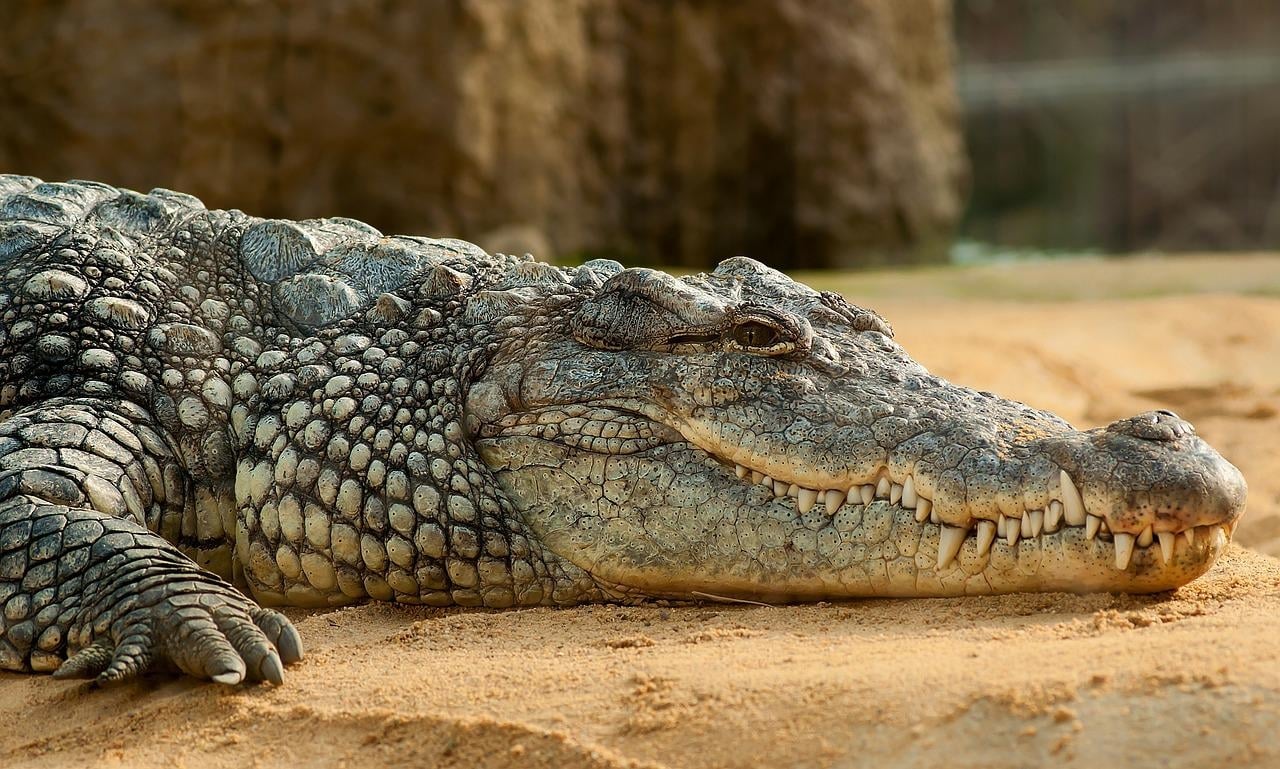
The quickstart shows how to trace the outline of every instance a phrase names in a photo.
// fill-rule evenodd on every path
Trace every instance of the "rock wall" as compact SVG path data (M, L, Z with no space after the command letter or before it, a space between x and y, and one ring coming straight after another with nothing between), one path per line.
M555 255L612 255L658 263L704 265L741 252L784 267L841 265L935 252L959 214L964 165L951 72L950 10L946 0L527 0L451 0L368 3L339 0L123 0L112 2L12 0L0 31L0 169L49 178L91 178L142 189L164 185L199 195L209 206L235 207L264 216L352 215L388 231L454 235L505 248L550 249Z

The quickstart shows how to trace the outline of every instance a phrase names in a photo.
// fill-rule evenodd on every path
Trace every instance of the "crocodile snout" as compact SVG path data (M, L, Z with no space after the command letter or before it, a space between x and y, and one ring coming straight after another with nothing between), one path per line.
M1198 436L1193 426L1170 410L1146 412L1082 434L1086 438L1084 450L1074 452L1077 465L1076 477L1089 512L1103 516L1112 531L1139 534L1145 532L1183 532L1199 526L1233 525L1244 511L1248 487L1240 471Z

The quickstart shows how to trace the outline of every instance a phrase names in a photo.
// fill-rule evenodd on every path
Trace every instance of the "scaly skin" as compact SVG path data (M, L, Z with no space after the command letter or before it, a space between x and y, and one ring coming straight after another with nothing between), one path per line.
M729 259L712 273L680 279L603 260L567 269L485 252L462 241L386 236L353 220L277 221L206 209L195 198L159 189L145 195L90 183L44 184L28 177L0 179L0 667L116 681L161 667L223 682L282 679L282 666L301 657L301 641L284 616L258 605L332 606L365 599L497 607L708 594L778 601L875 595L924 596L1035 590L1159 591L1183 584L1210 568L1245 506L1242 476L1170 412L1153 412L1081 433L1051 414L944 382L909 359L880 315L808 288L748 258Z

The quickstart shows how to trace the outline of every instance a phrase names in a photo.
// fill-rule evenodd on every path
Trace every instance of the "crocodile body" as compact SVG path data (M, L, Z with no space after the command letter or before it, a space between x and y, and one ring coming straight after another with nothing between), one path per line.
M165 190L143 194L88 182L50 183L9 175L0 185L0 668L119 680L159 667L225 682L282 679L282 666L303 654L297 632L271 605L326 606L370 599L437 605L504 607L710 595L778 601L864 596L937 596L1032 590L1160 591L1204 573L1223 548L1246 499L1242 476L1171 412L1152 412L1082 432L1051 414L945 382L907 357L882 317L740 256L686 279L600 260L569 269L486 252L464 241L384 236L364 223L337 218L291 222L207 209L193 197Z

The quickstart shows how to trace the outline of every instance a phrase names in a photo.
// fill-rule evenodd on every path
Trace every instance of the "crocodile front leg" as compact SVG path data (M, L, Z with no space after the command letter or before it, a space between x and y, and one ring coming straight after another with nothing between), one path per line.
M300 659L303 650L295 629L281 614L258 606L218 576L199 567L173 545L144 526L133 478L144 478L145 447L109 437L108 412L115 422L139 418L134 410L90 399L33 406L0 423L0 630L0 669L54 673L59 677L95 677L101 684L123 680L153 670L173 669L229 685L248 679L282 682L282 664Z

